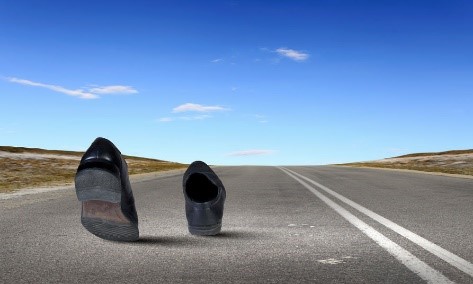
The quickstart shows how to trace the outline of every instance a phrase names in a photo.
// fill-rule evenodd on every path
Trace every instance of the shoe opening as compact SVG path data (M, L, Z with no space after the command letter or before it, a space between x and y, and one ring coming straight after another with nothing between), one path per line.
M200 203L207 202L213 200L217 197L218 193L218 187L211 182L205 175L199 173L195 173L190 176L186 182L186 193L189 198L194 201Z

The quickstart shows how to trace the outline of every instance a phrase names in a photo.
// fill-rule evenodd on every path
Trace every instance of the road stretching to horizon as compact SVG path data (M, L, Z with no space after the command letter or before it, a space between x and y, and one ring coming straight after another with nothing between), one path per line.
M73 188L23 196L0 201L0 283L455 283L473 283L473 179L467 179L415 173L370 169L322 166L312 167L216 167L215 171L221 178L227 190L222 233L213 237L199 237L188 234L181 183L182 173L132 184L139 218L140 240L134 243L120 243L102 240L88 233L80 223L80 204L77 200Z

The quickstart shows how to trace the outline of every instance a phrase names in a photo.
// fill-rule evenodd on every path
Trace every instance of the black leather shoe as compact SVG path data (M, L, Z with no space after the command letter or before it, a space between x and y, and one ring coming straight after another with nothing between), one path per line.
M98 137L85 153L82 158L75 177L75 185L77 197L82 203L81 223L91 233L101 238L114 241L133 241L137 240L139 236L137 215L130 183L128 176L128 170L127 165L120 152L113 143L106 139Z
M208 165L201 161L194 161L189 167L184 174L183 179L183 188L185 199L185 206L189 232L194 235L216 235L221 231L222 221L226 191L220 179Z

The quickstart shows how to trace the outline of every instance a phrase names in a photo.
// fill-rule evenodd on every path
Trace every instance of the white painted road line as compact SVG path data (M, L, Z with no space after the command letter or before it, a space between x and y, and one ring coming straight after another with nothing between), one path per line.
M438 271L434 269L413 255L409 252L386 237L348 211L327 197L310 185L294 174L290 170L283 168L279 168L284 172L304 186L349 222L387 251L408 268L428 283L454 283Z
M318 187L341 201L347 204L371 218L413 242L453 266L467 274L473 277L473 264L466 260L448 251L426 239L408 230L389 220L366 208L335 192L319 183L312 180L289 169L284 169L286 170L302 179L307 181Z

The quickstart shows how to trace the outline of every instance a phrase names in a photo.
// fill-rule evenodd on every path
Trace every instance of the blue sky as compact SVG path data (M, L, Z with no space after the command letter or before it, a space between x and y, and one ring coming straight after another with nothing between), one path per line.
M198 159L214 164L323 164L377 159L415 152L473 148L473 5L471 1L224 1L0 1L0 144L52 149L85 150L97 135L113 141L123 153L188 163Z

